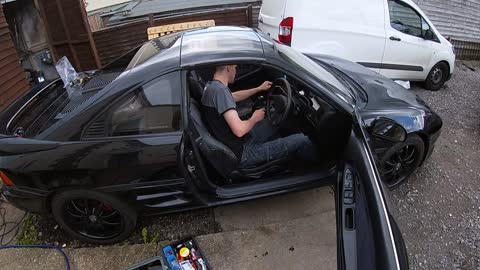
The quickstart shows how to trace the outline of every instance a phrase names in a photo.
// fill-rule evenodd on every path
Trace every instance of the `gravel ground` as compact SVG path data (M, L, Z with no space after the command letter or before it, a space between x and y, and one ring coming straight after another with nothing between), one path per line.
M393 192L394 198L399 205L400 215L397 219L405 238L409 255L411 269L480 269L480 62L473 62L476 67L475 72L468 69L457 61L457 67L451 80L438 92L433 92L422 89L420 85L414 85L411 90L423 99L442 117L444 125L435 149L429 160L408 181Z
M212 208L171 214L163 216L159 216L139 217L136 229L132 236L126 241L119 245L132 244L140 244L155 241L160 241L167 240L171 241L180 239L189 236L196 236L210 234L220 232L221 228L215 220ZM94 247L95 245L86 244L72 238L62 231L57 225L53 218L48 216L38 216L35 221L40 235L39 239L41 243L53 244L59 246L65 245L70 248L87 247ZM145 241L142 231L148 233Z

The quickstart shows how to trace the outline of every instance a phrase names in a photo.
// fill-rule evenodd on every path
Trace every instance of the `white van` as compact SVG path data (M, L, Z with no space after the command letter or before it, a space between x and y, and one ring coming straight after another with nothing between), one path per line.
M410 0L368 0L364 1L352 0L263 0L259 18L259 29L278 41L291 46L301 52L312 56L326 54L344 58L370 68L389 78L402 80L419 81L424 81L427 89L436 90L440 89L453 72L455 59L453 47L449 41L443 37L417 5Z

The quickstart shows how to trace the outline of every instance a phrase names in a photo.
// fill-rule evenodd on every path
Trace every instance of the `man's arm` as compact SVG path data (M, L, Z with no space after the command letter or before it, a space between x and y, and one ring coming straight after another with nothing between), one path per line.
M263 120L265 116L265 109L260 109L255 111L250 119L246 120L240 120L237 110L231 109L223 114L225 119L228 124L234 135L238 137L242 137L250 131L254 127L256 123Z
M271 88L272 83L268 81L265 81L263 84L258 87L246 90L242 90L231 93L234 98L235 102L238 102L246 99L253 95L254 95L261 91L265 91Z

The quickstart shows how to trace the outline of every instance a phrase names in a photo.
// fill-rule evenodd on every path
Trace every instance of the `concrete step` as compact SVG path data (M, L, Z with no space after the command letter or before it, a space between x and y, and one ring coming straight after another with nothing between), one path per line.
M334 193L329 186L316 189L293 193L219 207L215 209L215 219L224 230L220 233L195 237L209 262L214 269L336 269L336 230Z
M335 211L330 211L317 214L304 218L298 218L286 222L262 226L249 230L236 230L201 236L196 238L209 263L216 269L313 269L317 270L330 269L336 269L336 240Z
M335 206L334 193L329 186L320 188L271 197L218 207L214 209L215 217L215 221L219 223L223 231L228 231L246 229L252 229L257 227L311 216L335 210Z

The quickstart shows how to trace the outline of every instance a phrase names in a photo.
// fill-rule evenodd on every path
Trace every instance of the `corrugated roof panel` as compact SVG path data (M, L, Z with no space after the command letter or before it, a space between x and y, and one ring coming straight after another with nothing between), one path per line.
M126 6L123 10L128 11L127 16L121 13L113 16L109 21L116 21L123 20L135 17L144 16L150 14L154 14L173 11L191 9L206 7L229 5L239 4L246 3L253 3L260 2L257 0L198 0L194 1L188 0L144 0L133 2Z

